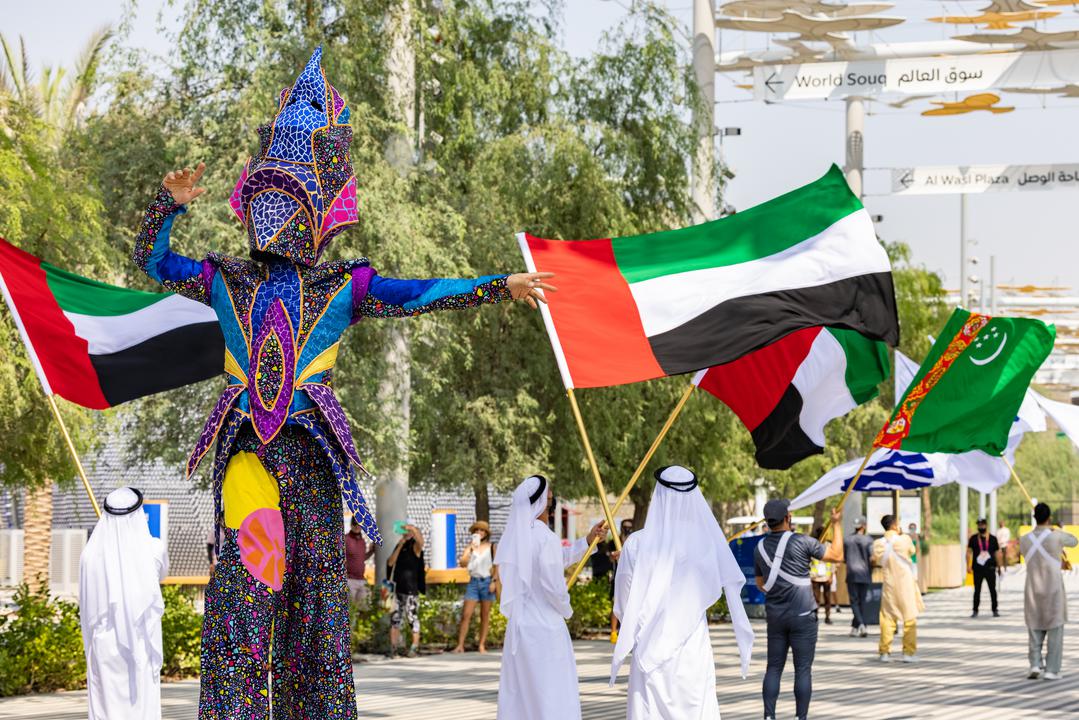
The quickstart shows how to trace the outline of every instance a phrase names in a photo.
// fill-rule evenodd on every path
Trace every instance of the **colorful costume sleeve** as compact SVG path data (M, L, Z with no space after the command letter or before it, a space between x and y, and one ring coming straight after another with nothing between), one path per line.
M171 251L169 241L172 225L177 216L186 212L186 208L175 203L169 191L162 187L145 212L139 234L136 238L132 256L135 263L151 278L160 283L168 290L205 304L210 305L210 288L214 270L209 262L195 260Z
M410 317L433 311L473 307L486 303L496 303L512 299L507 283L507 276L501 275L484 276L477 279L443 279L407 280L382 277L367 268L357 268L353 275L355 301L353 310L354 320L363 317Z

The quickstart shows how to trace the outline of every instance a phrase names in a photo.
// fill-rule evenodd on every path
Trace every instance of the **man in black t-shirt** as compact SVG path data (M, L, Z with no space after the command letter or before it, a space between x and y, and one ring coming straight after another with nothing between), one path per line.
M974 592L972 618L978 617L982 582L987 582L990 594L993 616L999 618L996 576L1003 572L1003 559L997 538L989 533L986 518L980 518L977 523L978 532L969 539L966 559L968 569L973 575Z
M827 549L815 539L792 532L788 499L774 499L766 502L763 515L770 531L758 544L754 554L755 578L757 587L765 593L767 629L767 666L762 688L765 719L775 720L780 681L789 650L792 654L795 669L794 688L797 720L807 719L812 691L811 672L817 640L816 603L810 585L810 562L814 559L837 563L844 562L841 510L833 510L831 516L834 540Z

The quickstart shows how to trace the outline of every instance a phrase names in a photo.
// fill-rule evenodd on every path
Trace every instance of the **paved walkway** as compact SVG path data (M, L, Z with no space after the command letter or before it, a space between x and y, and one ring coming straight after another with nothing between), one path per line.
M1027 635L1022 618L1022 578L1008 577L1001 598L1002 618L969 619L970 589L934 593L927 598L928 611L919 622L919 665L880 664L876 655L876 638L854 639L847 637L850 612L840 613L834 625L822 625L814 671L813 716L832 720L861 719L888 720L962 718L984 720L1059 719L1079 717L1079 627L1073 623L1066 632L1063 680L1055 682L1025 680ZM494 719L499 667L499 655L447 654L356 665L359 717L410 720L479 720ZM723 720L757 720L761 717L760 684L764 668L764 626L758 624L758 641L749 679L739 679L733 636L728 626L712 628ZM584 720L624 718L626 669L616 688L607 687L611 646L607 642L585 641L576 643ZM0 700L0 719L79 720L86 717L84 691ZM163 686L165 720L196 718L198 681L187 681ZM793 717L792 668L788 662L779 709L780 718ZM1072 610L1079 613L1079 576L1068 579Z

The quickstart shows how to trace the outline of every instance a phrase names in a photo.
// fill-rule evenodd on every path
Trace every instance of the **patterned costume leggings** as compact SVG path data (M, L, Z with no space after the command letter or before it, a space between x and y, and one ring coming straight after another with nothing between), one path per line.
M270 716L271 695L274 720L317 718L321 720L354 720L356 708L352 670L344 553L341 492L327 457L306 430L290 424L264 448L246 425L241 431L227 466L221 495L225 519L220 560L207 591L202 638L200 720L267 720Z

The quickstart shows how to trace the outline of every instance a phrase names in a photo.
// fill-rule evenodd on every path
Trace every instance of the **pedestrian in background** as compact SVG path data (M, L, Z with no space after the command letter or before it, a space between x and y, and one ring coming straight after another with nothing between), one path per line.
M868 633L865 621L865 606L872 578L870 562L874 540L866 534L866 517L858 517L855 521L855 532L844 540L844 555L846 566L846 582L853 617L851 623L850 637L866 637Z
M365 574L367 561L375 552L377 546L373 543L367 544L359 522L354 516L351 521L349 531L344 535L347 582L349 590L350 601L355 605L361 605L368 597L369 591Z
M391 578L395 597L394 608L391 614L390 645L390 657L394 656L396 649L403 642L402 629L407 624L411 629L411 643L406 653L407 658L417 656L420 639L419 596L426 592L425 565L423 557L424 537L416 525L410 522L404 526L405 532L387 562L387 576Z
M985 582L988 586L991 599L991 608L994 617L999 617L996 581L997 574L1002 573L1004 563L997 538L988 532L988 526L985 518L980 518L977 523L978 532L969 539L966 557L968 571L972 573L974 588L972 618L978 618L982 583Z
M1032 679L1059 680L1061 676L1064 625L1067 621L1067 596L1064 588L1061 559L1064 548L1077 546L1079 542L1073 535L1052 527L1050 508L1044 503L1038 503L1034 509L1035 529L1020 537L1020 548L1027 565L1024 598L1024 616L1028 631L1028 639L1030 668L1028 677ZM1047 653L1043 661L1042 646L1047 643Z
M620 554L613 539L605 543L608 562L611 569L611 576L609 594L612 604L612 612L610 618L611 631L609 641L613 644L617 642L620 623L613 609L619 558ZM620 541L623 545L635 528L632 518L625 518L620 523Z
M472 614L479 603L481 615L478 648L478 653L486 653L486 639L488 634L491 606L496 597L495 588L497 579L495 575L494 562L496 547L490 540L489 524L485 521L477 521L470 526L470 543L458 559L459 566L468 568L469 582L466 589L457 645L452 652L463 653Z
M915 551L913 543L909 537L900 533L896 516L886 515L880 520L886 534L874 542L872 561L882 569L882 592L880 614L880 632L879 655L881 661L890 662L892 641L901 623L903 630L903 662L917 662L917 643L916 632L917 617L925 608L914 574L911 558Z
M822 559L811 559L810 574L815 599L818 605L823 604L825 609L825 624L833 624L830 618L833 598L832 587L834 576L834 565ZM818 542L822 542L826 550L832 543L823 541L824 527L817 527L814 531L813 536Z

